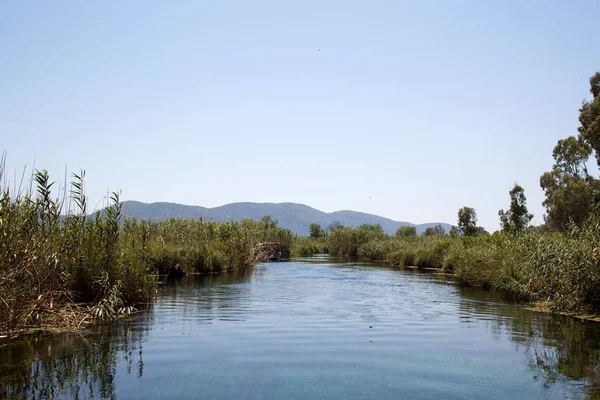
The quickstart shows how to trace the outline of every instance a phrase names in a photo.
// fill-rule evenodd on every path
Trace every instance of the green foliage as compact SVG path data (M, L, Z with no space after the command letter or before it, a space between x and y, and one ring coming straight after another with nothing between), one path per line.
M284 254L288 255L293 236L289 230L277 227L277 222L269 218L264 218L258 222L248 219L241 222L208 222L201 220L172 219L167 221L156 222L128 220L127 224L132 240L141 245L139 251L145 255L150 271L162 275L178 275L186 273L196 273L216 272L252 266L261 260L257 245L262 242L279 242Z
M336 230L344 227L344 225L339 221L335 220L329 224L328 229L328 230L330 233Z
M509 211L500 210L498 214L499 214L501 226L504 232L515 234L524 230L529 224L534 215L529 214L526 204L526 198L524 194L524 190L520 185L515 184L512 190L509 192L511 200Z
M387 236L383 231L380 225L374 225L364 224L357 228L343 227L337 229L331 232L328 239L328 247L331 254L338 255L357 256L360 246L372 240L382 238Z
M313 237L295 236L292 242L291 251L291 256L309 256L315 254L323 254L329 252L328 247L327 240L325 237L315 238Z
M546 222L554 228L558 230L565 230L571 222L581 226L591 213L596 212L598 193L600 186L596 180L585 181L566 176L560 177L553 172L550 178L547 173L542 176L542 186L544 189L547 197L543 204L546 206L547 212ZM547 185L548 180L553 178L552 185Z
M492 235L483 232L483 228L475 226L473 236L390 236L380 233L376 229L354 228L339 228L328 237L328 244L331 254L353 256L368 260L384 260L396 266L416 266L422 268L437 268L452 274L458 283L499 290L516 298L526 300L550 301L557 310L584 312L600 312L600 217L592 216L579 227L573 224L566 233L551 233L543 229L526 229L515 233L497 232Z
M600 71L589 79L593 101L584 102L580 110L579 120L581 125L578 129L579 133L577 137L571 136L565 139L559 140L553 151L553 157L555 161L552 171L544 173L540 179L540 185L545 192L546 198L543 204L547 210L546 222L555 230L566 230L572 222L580 227L592 213L596 213L600 204L600 181L591 176L587 168L587 163L593 152L600 166Z
M5 188L0 191L0 278L0 331L12 330L24 326L41 326L59 319L70 321L69 316L61 313L61 306L76 301L94 302L97 316L103 318L131 310L131 306L149 300L154 291L155 280L146 274L144 261L131 256L129 244L120 237L121 204L117 193L111 195L112 204L103 217L99 213L93 218L86 218L86 203L83 187L84 171L74 175L68 198L55 198L51 196L54 183L50 181L48 171L35 171L32 177L35 191L25 195L12 196L9 189ZM69 207L65 216L61 215L66 203Z
M458 210L458 222L457 227L458 231L461 235L468 236L475 236L478 232L477 225L477 218L476 211L472 208L466 206Z
M443 236L447 233L446 232L442 225L439 224L433 227L429 227L423 232L423 236Z
M406 237L415 236L417 235L416 231L416 227L412 226L403 226L399 228L398 228L395 234L399 237Z
M483 227L479 226L477 227L476 227L474 236L488 236L489 234L489 232Z
M600 309L600 240L600 219L593 217L585 222L581 228L573 225L566 234L549 234L536 231L526 231L518 235L496 234L488 237L466 238L452 246L446 257L445 269L453 271L458 281L465 284L484 286L510 293L518 298L530 300L550 301L557 310L596 312Z
M416 266L426 268L442 268L445 254L451 242L451 237L439 235L417 237L416 235L406 236L387 236L378 226L364 225L358 228L343 228L332 233L328 238L328 246L331 254L346 256L356 256L362 259L382 261L387 261L394 265L403 266Z
M321 225L316 223L311 223L309 229L310 233L310 237L317 239L325 235L325 232L321 229Z
M596 159L600 167L600 71L594 74L590 79L590 92L593 97L593 101L584 102L580 110L579 120L581 125L578 129L581 138L594 150Z
M157 222L122 220L122 205L117 192L109 196L111 205L92 217L87 216L87 202L84 190L85 171L73 175L68 197L60 199L51 197L54 183L50 181L48 171L35 171L32 180L36 191L22 196L12 196L8 188L0 189L0 331L10 331L25 326L51 326L65 323L80 324L60 311L77 302L90 303L91 316L100 319L112 319L148 302L154 294L157 275L179 275L189 272L212 272L247 267L262 260L256 246L261 242L279 242L284 255L288 255L293 236L290 231L277 227L277 221L267 217L258 222L251 221L220 223L197 220L172 220ZM0 182L3 171L0 167Z

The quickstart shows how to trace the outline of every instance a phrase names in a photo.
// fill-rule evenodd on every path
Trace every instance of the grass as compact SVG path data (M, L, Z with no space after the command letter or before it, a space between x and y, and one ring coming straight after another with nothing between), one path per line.
M592 315L600 314L600 218L592 216L582 228L573 227L565 233L548 233L532 228L516 235L497 232L489 236L464 237L434 236L425 237L409 236L400 237L385 235L378 227L341 228L329 234L327 246L333 255L354 256L360 259L386 261L395 266L415 266L421 268L436 268L448 273L452 273L459 284L482 287L503 292L516 299L549 304L553 311ZM305 243L304 247L310 248L310 243Z
M86 218L86 198L83 193L83 173L74 174L69 196L61 198L52 197L52 184L46 171L37 171L31 180L36 190L23 195L19 193L13 195L8 188L3 188L0 194L0 331L9 331L25 327L53 325L57 320L51 316L64 309L64 305L80 302L93 302L92 312L102 319L129 311L134 304L148 301L154 292L155 280L146 274L144 263L129 250L127 242L123 240L119 223L121 216L121 204L117 193L111 195L112 204L104 216L97 215L93 218Z
M84 191L84 171L74 175L68 190L59 191L63 196L53 196L54 185L46 171L37 171L33 174L29 191L12 193L8 187L0 188L0 333L63 327L70 329L95 320L109 320L132 312L138 307L142 307L152 299L159 277L163 275L216 272L252 266L261 260L262 254L256 249L259 242L278 241L285 255L289 253L292 236L290 231L277 227L277 222L271 220L218 223L199 220L173 220L158 222L123 220L119 193L111 193L109 207L90 216L87 212L87 201ZM4 171L3 160L0 164L0 182Z
M159 222L123 220L118 192L110 194L110 204L103 211L88 215L83 171L73 175L67 190L62 190L62 196L53 196L54 185L46 171L36 171L32 177L29 191L12 193L8 187L0 188L0 333L60 326L79 326L84 321L113 319L151 301L160 276L218 272L252 266L261 260L260 242L278 242L284 255L304 256L316 253L323 253L389 262L394 265L436 268L453 275L460 284L499 290L519 299L549 304L554 311L597 315L600 311L600 217L593 217L581 228L574 227L564 233L549 233L531 229L516 235L497 232L489 236L467 237L433 236L388 236L376 225L364 225L357 228L341 227L318 239L296 236L266 216L261 221L221 222L173 219ZM3 163L0 159L0 182L3 174Z
M292 242L291 251L291 255L299 257L305 256L309 256L314 254L318 254L329 253L329 250L327 246L327 241L325 238L321 238L317 239L309 237L301 236L295 236Z

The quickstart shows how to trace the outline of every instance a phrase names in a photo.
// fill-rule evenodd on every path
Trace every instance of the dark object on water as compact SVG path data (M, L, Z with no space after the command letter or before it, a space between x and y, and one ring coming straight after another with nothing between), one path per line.
M281 260L282 252L280 243L276 242L267 242L258 244L259 258L264 261L275 261L277 262Z
M272 253L268 259L268 261L275 261L279 262L281 258L282 253L281 252L278 248L276 251Z

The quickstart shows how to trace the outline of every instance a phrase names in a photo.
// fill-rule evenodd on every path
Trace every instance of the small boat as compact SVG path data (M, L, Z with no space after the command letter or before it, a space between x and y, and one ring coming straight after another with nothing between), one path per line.
M281 260L282 254L281 247L280 243L276 242L265 242L258 245L259 252L259 256L262 260L267 261L273 261L277 262Z
M270 254L268 260L269 261L275 261L279 262L281 258L282 254L281 250L279 249L277 249L271 253Z

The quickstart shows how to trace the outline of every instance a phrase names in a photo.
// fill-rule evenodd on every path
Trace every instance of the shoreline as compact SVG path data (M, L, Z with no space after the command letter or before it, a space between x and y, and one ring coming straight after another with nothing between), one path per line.
M63 325L50 322L41 326L22 327L9 331L0 331L0 346L18 338L34 335L52 334L75 333L87 333L92 332L87 327L98 324L114 322L138 313L146 311L153 302L145 302L134 305L135 310L117 316L112 319L103 321L93 316L92 307L94 303L68 303L54 310L54 315L58 314L67 315L72 319ZM214 275L252 268L259 264L254 265L224 269L220 271L190 272L182 276L193 276ZM169 275L163 275L159 278L167 279ZM144 306L139 309L135 306ZM161 286L165 282L160 282ZM78 323L68 323L72 321Z
M55 314L65 313L79 321L76 325L72 324L67 324L63 326L49 324L45 326L22 328L11 331L4 331L0 332L0 346L1 346L13 340L27 336L36 335L53 334L76 333L87 333L92 332L87 327L97 324L107 323L111 323L138 313L146 311L153 302L147 302L137 304L147 306L128 313L124 313L108 321L104 321L94 318L90 307L90 303L71 303L67 304L63 307L56 309ZM553 315L561 315L585 321L600 323L600 314L586 313L579 311L561 311L552 309L552 302L548 301L517 301L521 304L528 310ZM505 291L492 289L481 286L461 284L454 281L454 273L445 272L439 268L411 266L401 266L395 265L388 260L380 260L375 262L387 263L390 266L398 269L402 269L426 271L432 274L447 277L453 280L453 284L479 288L483 290L500 293L506 293ZM243 269L253 268L255 265L241 268L227 269L220 271L214 271L186 273L186 275L198 276L207 275L215 275Z
M550 301L534 301L536 300L526 301L518 300L517 302L523 305L527 309L531 311L553 315L560 315L578 319L582 321L596 322L600 323L600 313L590 313L579 311L552 310L553 303ZM397 266L387 261L393 268L403 269L427 271L433 274L450 278L454 278L454 273L445 272L439 268L424 268L416 266ZM462 283L458 283L453 279L453 284L477 288L491 292L506 294L508 293L503 290L496 290L479 285L471 285Z

